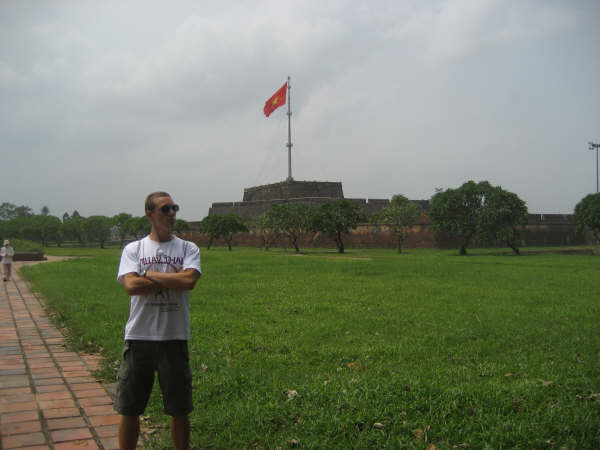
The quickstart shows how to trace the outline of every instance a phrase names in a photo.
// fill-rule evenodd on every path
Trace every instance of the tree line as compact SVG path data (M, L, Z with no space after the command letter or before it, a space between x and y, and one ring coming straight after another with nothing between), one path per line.
M368 219L359 203L347 200L339 200L315 206L304 203L288 203L274 204L268 212L248 222L236 215L209 215L200 222L200 232L208 234L208 249L218 239L223 238L231 251L234 234L252 229L261 236L263 246L267 251L280 236L286 237L296 252L300 252L300 237L307 234L326 235L335 242L338 252L345 252L344 236L366 220L387 226L395 239L397 250L400 254L408 231L426 214L419 205L399 194L393 196L388 206ZM528 212L525 202L516 194L492 185L487 181L468 181L456 189L437 190L431 201L428 213L435 235L442 233L459 239L459 254L466 255L468 246L475 242L507 246L519 255L520 237L519 232L527 224ZM61 218L50 215L48 207L42 207L40 214L34 214L31 208L5 202L0 205L0 238L20 238L42 243L46 247L51 241L60 246L63 242L74 241L82 246L97 242L101 248L111 239L116 237L122 246L127 238L139 239L150 232L150 223L144 216L136 217L124 212L111 217L98 215L83 217L75 210L71 215L65 212ZM586 195L575 207L574 220L578 232L591 232L600 242L600 193ZM177 218L174 231L178 233L189 230L188 223Z
M44 246L54 242L58 247L67 242L76 242L81 246L97 243L102 249L107 242L116 238L122 247L127 237L141 238L150 232L150 224L145 216L137 217L127 213L120 213L111 217L100 215L94 215L87 217L82 217L76 209L70 216L66 211L61 218L51 215L49 209L45 206L41 209L40 214L35 214L28 206L17 206L9 202L5 202L0 205L0 237L5 238L18 238L40 243ZM175 225L175 232L182 232L189 229L187 222L177 219Z
M268 250L279 237L285 236L296 251L300 252L300 236L313 233L315 238L320 234L324 234L333 240L339 253L345 253L344 235L357 228L358 224L369 220L363 212L360 204L347 200L338 200L315 206L305 203L288 203L274 204L266 214L259 215L247 224L238 215L209 215L201 221L200 231L209 235L208 249L216 239L223 238L231 251L231 244L235 233L246 231L251 228L261 236L263 249ZM408 229L412 227L423 213L419 205L408 200L405 196L395 195L387 208L369 219L386 224L395 236L398 252L400 253Z
M244 223L243 219L236 215L209 215L200 222L200 231L209 236L208 246L209 250L215 239L223 238L231 251L231 245L234 234L252 228L258 232L262 239L264 248L268 250L279 236L283 235L287 237L296 252L300 252L299 239L303 234L321 232L331 237L336 243L337 248L340 253L344 253L344 246L342 235L357 227L360 222L367 220L359 204L345 200L338 200L315 207L306 203L288 203L274 204L266 214L258 216L248 223Z

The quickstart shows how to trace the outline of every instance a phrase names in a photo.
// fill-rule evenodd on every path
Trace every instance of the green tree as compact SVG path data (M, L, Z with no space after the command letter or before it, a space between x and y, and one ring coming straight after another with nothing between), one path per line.
M597 243L600 242L600 193L590 194L585 197L576 205L575 210L574 218L578 231L584 232L585 231L592 231Z
M527 219L527 210L524 202L515 194L504 190L498 186L494 187L487 181L478 182L468 181L458 188L438 192L433 196L430 215L435 233L444 232L459 237L461 241L459 253L463 256L467 253L466 249L476 236L485 239L505 242L518 254L517 242L518 238L518 231L517 226L525 224Z
M32 226L31 221L23 217L14 217L7 221L7 225L9 232L12 237L36 241L40 241L36 228Z
M132 226L132 220L133 218L131 214L125 213L120 213L112 217L112 221L118 232L120 241L120 248L123 248L124 242L127 236L131 232L130 230Z
M305 203L282 203L273 205L267 214L267 218L277 230L279 230L288 237L296 252L300 252L298 240L301 235L313 229L314 208Z
M41 209L41 215L46 216L48 216L50 212L49 208L47 206L43 206Z
M59 248L60 247L61 247L65 239L65 234L64 223L60 222L56 235L54 236L54 240Z
M15 212L17 217L26 217L31 216L33 215L33 211L30 207L26 206L23 205L16 208Z
M13 219L19 217L25 217L33 215L33 212L31 208L23 205L21 206L17 206L11 203L7 202L3 202L0 206L0 220L8 220Z
M9 220L0 220L1 234L3 238L18 238L22 237L22 226L21 222L18 218L14 218Z
M260 235L262 242L262 246L266 251L271 247L279 235L280 231L274 221L272 217L266 214L261 214L256 216L251 223L251 227Z
M433 228L436 233L443 232L459 237L462 242L460 248L460 255L466 254L466 249L477 232L479 220L479 215L483 202L485 186L473 181L469 181L456 189L449 189L436 193L432 198L430 214Z
M91 216L85 219L85 234L90 241L98 242L101 248L104 248L104 245L110 237L111 233L111 229L113 226L113 221L108 217L100 215L94 215L96 216ZM76 218L71 220L77 220Z
M485 200L480 216L479 232L480 236L489 241L505 243L509 247L518 255L521 254L518 247L520 238L519 227L523 227L527 224L528 216L528 211L525 202L514 193L504 190L500 186L490 187L486 193Z
M173 229L175 233L180 234L182 233L190 230L190 227L187 221L180 219L176 219L175 224Z
M233 250L232 249L232 240L234 235L239 232L247 232L248 230L247 226L241 217L232 213L231 215L222 216L221 225L224 230L223 236L226 241L229 251Z
M3 220L9 220L15 217L15 213L16 205L13 204L8 202L3 202L0 206L0 219Z
M76 240L80 246L83 246L87 240L86 231L85 219L78 215L73 214L68 221L64 222L63 227L64 233L66 238L70 240Z
M46 247L51 239L52 240L57 241L59 238L59 234L61 226L61 222L59 218L51 215L43 215L34 216L35 225L39 228L39 235L43 246Z
M232 241L233 237L237 232L248 231L247 227L239 215L232 214L230 215L210 215L204 218L201 222L201 231L209 235L209 241L206 248L210 249L214 241L222 237L226 242L230 252L232 249Z
M209 215L204 218L200 223L200 232L209 235L209 239L207 243L207 248L209 251L214 242L220 235L219 222L221 216L215 215Z
M388 226L392 232L396 236L397 246L397 252L401 253L402 249L402 245L406 236L406 230L413 226L422 213L421 207L417 204L409 200L404 196L399 194L392 197L389 206L383 209L376 217Z
M314 228L324 233L334 240L339 253L344 253L344 244L341 235L349 233L351 229L356 229L360 222L366 220L366 216L364 215L360 204L346 200L338 200L333 202L322 204L314 218Z
M138 217L133 217L130 222L129 232L133 234L137 240L149 234L151 230L151 224L146 216L140 216Z

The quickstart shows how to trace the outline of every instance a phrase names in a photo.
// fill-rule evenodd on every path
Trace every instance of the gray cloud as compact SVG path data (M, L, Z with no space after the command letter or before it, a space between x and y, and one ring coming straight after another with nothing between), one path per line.
M379 198L401 193L413 198L429 198L437 187L455 187L469 179L484 179L520 194L532 212L570 212L583 196L595 189L595 159L586 142L600 139L600 92L597 88L598 7L595 2L460 0L453 1L303 2L141 2L5 2L0 5L0 124L3 175L0 182L3 201L29 205L38 211L45 204L56 216L76 208L83 214L140 213L144 194L155 189L168 189L183 206L181 217L201 220L213 201L241 200L243 187L279 181L287 176L287 123L283 107L267 119L261 114L264 101L292 75L294 178L343 181L346 196Z

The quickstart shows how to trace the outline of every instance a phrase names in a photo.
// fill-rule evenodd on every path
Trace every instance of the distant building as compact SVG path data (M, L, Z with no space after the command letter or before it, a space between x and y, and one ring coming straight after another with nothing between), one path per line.
M251 219L256 216L267 213L273 204L282 203L300 202L316 206L336 200L344 199L343 191L341 182L300 181L288 180L281 182L253 187L244 189L243 201L239 202L227 202L213 203L209 211L209 215L219 215L236 214L246 220ZM370 215L383 209L389 204L389 199L346 199L361 204L365 214ZM426 212L429 208L429 200L418 200L416 201Z

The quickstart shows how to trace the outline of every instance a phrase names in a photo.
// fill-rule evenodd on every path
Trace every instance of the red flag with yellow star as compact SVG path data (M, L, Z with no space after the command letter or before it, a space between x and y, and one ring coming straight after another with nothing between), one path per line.
M266 117L267 117L276 109L281 106L286 104L287 90L287 81L275 94L266 101L265 105L263 110Z

